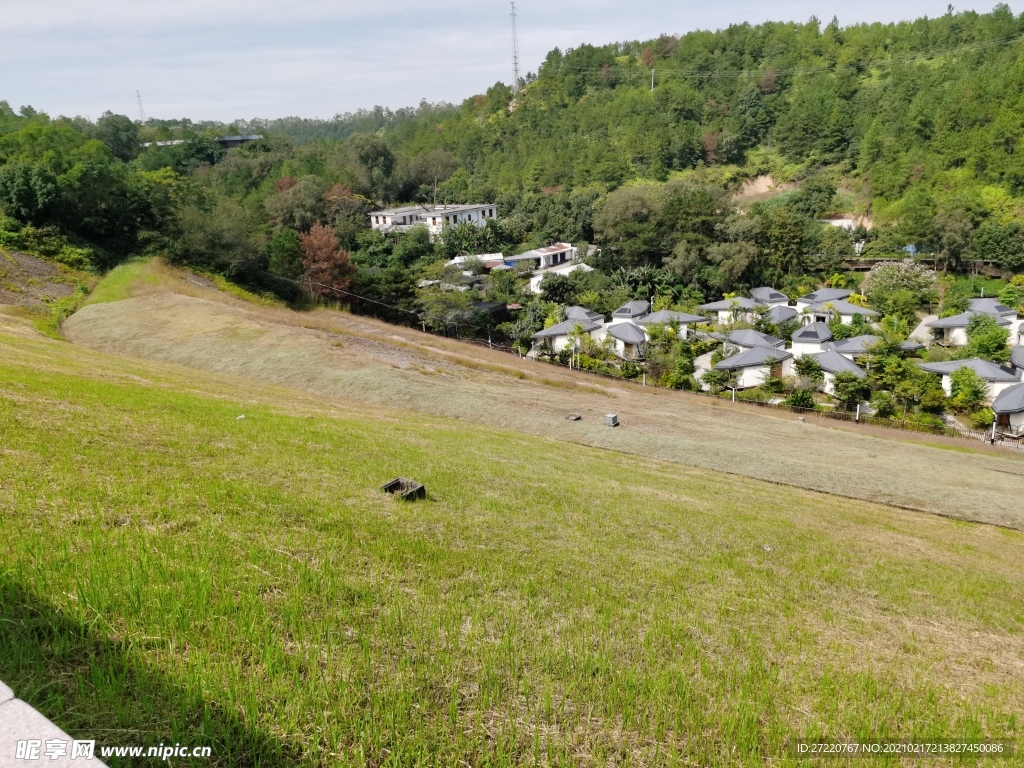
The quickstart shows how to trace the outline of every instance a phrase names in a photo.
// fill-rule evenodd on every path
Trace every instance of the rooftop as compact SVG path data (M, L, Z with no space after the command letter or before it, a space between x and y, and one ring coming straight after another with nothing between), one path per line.
M1016 310L1000 303L997 299L991 298L975 298L969 300L969 306L970 310L996 315L1007 315L1016 316Z
M759 346L721 361L715 365L715 369L722 370L731 370L750 367L763 366L788 359L793 356L786 350Z
M969 309L965 312L952 316L935 320L926 324L927 327L934 328L966 328L969 324L971 319L979 315L983 315L991 317L995 320L997 324L1002 326L1011 325L1012 321L1008 317L1003 317L986 312Z
M533 334L532 338L537 339L549 338L568 335L579 325L585 333L589 333L602 327L602 323L578 319L571 318Z
M1024 383L1011 386L1002 391L995 399L992 405L992 410L998 414L1008 414L1024 412Z
M650 303L642 300L634 300L623 305L613 312L612 316L618 318L636 318L648 314L650 310Z
M1020 379L1017 375L989 361L978 358L930 363L919 363L920 367L927 371L943 375L947 375L963 367L972 368L981 378L991 382L1019 381Z
M828 299L809 304L808 307L811 311L830 310L842 315L854 315L859 314L865 317L872 317L879 316L878 312L869 308L856 305L840 299Z
M862 354L882 342L882 338L875 335L866 334L835 342L833 348L836 352L848 354Z
M827 324L820 322L814 322L795 331L791 337L794 343L819 343L831 340L832 336L831 330Z
M759 305L752 299L744 297L733 297L735 298L726 299L701 305L697 308L700 310L713 311L726 311L736 309L754 309Z
M777 305L768 310L766 317L771 322L775 324L779 324L793 319L797 317L799 313L795 308L783 305Z
M815 303L825 301L832 301L845 299L852 295L852 291L844 289L822 288L798 298L797 301L805 303Z
M565 314L567 319L583 320L600 323L603 322L603 315L595 311L579 306L571 306L566 309Z
M785 341L781 339L749 329L735 330L727 334L712 334L713 337L741 347L753 347L760 346L776 348L785 346Z
M682 325L686 324L703 323L707 322L707 317L669 310L660 310L639 319L638 322L643 325L664 324L666 325L674 321Z
M763 303L783 301L784 302L789 302L789 297L785 294L771 287L759 287L750 290L750 296L757 301Z
M867 375L861 368L838 352L830 350L821 353L810 355L818 364L823 371L835 374L847 372L855 374L859 378L863 378Z
M629 344L638 344L646 342L646 335L643 329L629 322L613 324L608 329L608 334L617 339Z

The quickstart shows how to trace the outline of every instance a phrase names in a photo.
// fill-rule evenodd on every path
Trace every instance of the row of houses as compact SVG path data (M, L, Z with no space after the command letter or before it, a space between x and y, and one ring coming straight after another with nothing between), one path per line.
M880 336L868 333L841 340L834 339L829 322L837 318L844 324L852 324L855 314L870 319L879 313L844 301L851 293L836 289L823 289L796 299L796 307L790 307L788 297L769 287L752 290L750 299L729 299L700 306L709 316L667 310L652 312L648 301L631 301L614 311L607 323L601 314L580 306L568 307L565 320L533 335L532 356L544 350L556 353L576 344L576 334L583 334L608 345L621 360L642 361L651 326L676 324L680 339L711 338L720 341L727 356L712 365L709 354L697 359L696 379L711 369L730 373L732 389L759 387L772 377L783 377L795 374L796 361L806 356L815 359L823 375L820 390L834 396L836 376L845 372L864 379L868 374L857 362L883 340ZM1024 437L1024 342L1018 337L1011 351L1011 362L1004 367L979 358L931 363L919 362L922 369L941 377L941 386L948 397L952 393L952 372L967 366L985 382L987 399L996 415L998 425L1005 434ZM786 341L749 328L720 333L700 331L696 328L716 317L722 325L755 318L764 308L781 318L775 322L797 319L804 323ZM902 355L915 355L924 349L925 344L911 338L900 345ZM986 312L994 308L984 300L973 302L972 312ZM1017 330L1020 324L1015 312L1010 324ZM722 324L722 312L727 313L728 321Z

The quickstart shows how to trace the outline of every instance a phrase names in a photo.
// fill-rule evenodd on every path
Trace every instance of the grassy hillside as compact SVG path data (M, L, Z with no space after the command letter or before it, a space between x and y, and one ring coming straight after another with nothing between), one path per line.
M112 744L170 742L213 745L214 764L401 765L757 765L782 756L790 736L993 736L1024 742L1019 715L1024 703L1021 534L416 413L281 390L257 382L93 352L39 337L0 317L0 677L69 732ZM377 486L400 473L426 482L429 500L409 506L379 494Z
M296 312L226 295L205 279L156 261L127 264L111 273L90 297L91 303L64 323L64 331L73 342L100 350L242 376L370 406L390 406L749 476L833 493L1024 529L1020 505L1022 455L977 443L859 427L840 430L836 421L811 419L802 425L790 414L596 377L337 311ZM600 425L601 415L615 411L627 427L612 431ZM567 412L585 415L579 423L565 421Z

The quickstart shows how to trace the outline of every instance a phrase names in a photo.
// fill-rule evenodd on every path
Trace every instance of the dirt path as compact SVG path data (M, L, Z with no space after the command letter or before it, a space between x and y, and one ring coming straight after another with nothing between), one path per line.
M302 314L234 305L223 300L163 292L118 302L87 306L66 322L65 333L76 344L132 356L161 360L321 393L325 396L413 410L764 479L837 494L1024 529L1020 500L1024 485L1024 460L1013 455L969 451L967 442L960 450L945 450L831 427L828 423L806 423L665 390L647 390L563 372L546 365L341 313ZM617 413L624 426L614 430L600 424L604 413ZM568 412L584 415L581 422L566 421ZM567 471L571 471L571 450L567 455Z

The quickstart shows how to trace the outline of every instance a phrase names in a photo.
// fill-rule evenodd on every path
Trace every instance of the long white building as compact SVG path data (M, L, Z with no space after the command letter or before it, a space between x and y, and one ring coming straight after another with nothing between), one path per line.
M432 237L440 235L445 227L455 226L467 222L481 228L486 225L486 221L497 217L497 205L489 203L471 204L438 206L431 210L420 206L405 206L374 211L369 214L371 226L374 230L387 231L405 231L414 226L426 226Z

